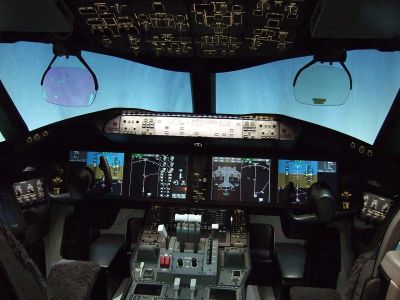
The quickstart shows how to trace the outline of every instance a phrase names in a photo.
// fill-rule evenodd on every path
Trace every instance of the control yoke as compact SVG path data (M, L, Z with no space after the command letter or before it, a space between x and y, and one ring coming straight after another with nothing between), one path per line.
M201 215L189 214L175 214L175 220L178 224L176 230L177 241L179 242L180 252L184 252L186 243L192 243L193 247L194 253L198 253L198 247L200 240L200 235L201 219L202 219Z
M339 211L338 208L335 196L329 185L323 182L317 182L311 185L308 191L308 195L311 203L312 213L306 214L299 214L301 215L294 214L292 209L290 206L290 200L294 192L294 186L292 182L288 182L290 183L285 187L284 196L286 202L289 206L289 217L294 221L300 223L328 223L353 217L357 211L352 210L346 211Z
M327 223L335 221L337 216L337 208L336 199L333 192L327 184L323 182L316 182L311 185L308 191L308 195L311 203L312 210L313 212L309 214L295 215L291 208L289 211L290 218L297 222L302 223ZM285 189L285 198L290 201L290 198L293 193L294 188L293 183L290 182Z
M90 168L84 167L71 174L68 179L68 192L59 194L53 194L50 190L51 183L47 182L46 187L47 198L54 202L73 204L77 204L82 201L88 199L102 195L110 191L112 186L112 177L110 168L106 157L101 155L100 160L99 167L104 174L104 185L100 189L92 190L95 182L95 174ZM54 173L57 173L58 166L53 166L52 170L48 170L51 174L46 175L46 181L51 181L54 176Z

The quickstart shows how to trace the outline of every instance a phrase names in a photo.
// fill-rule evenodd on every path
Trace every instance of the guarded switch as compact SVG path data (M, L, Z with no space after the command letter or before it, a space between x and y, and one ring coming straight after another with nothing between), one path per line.
M170 267L171 257L167 255L162 255L164 256L160 256L160 267L163 268L168 268Z
M165 268L169 268L170 267L171 257L169 256L165 256L165 259L164 264L165 262L164 266Z

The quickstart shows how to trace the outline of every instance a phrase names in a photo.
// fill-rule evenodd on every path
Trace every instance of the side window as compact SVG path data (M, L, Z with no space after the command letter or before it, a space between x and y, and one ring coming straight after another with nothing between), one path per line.
M400 251L400 241L395 250L396 251Z
M0 133L0 142L6 141L5 140L5 139L1 132Z

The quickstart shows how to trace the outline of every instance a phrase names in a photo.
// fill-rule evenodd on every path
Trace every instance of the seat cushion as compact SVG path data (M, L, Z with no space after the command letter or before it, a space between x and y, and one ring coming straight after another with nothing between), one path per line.
M100 267L95 263L91 262L64 260L52 266L48 279L48 297L50 300L55 299L64 300L80 300L89 299L93 287L100 271Z
M290 290L290 299L293 300L340 300L340 297L336 291L337 290L320 288L304 287L292 287Z

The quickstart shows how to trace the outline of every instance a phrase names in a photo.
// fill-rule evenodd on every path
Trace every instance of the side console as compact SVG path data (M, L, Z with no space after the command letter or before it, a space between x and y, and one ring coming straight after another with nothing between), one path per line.
M244 299L244 290L247 277L250 271L251 262L248 248L247 213L241 210L209 209L197 209L165 208L154 206L147 212L146 220L140 243L131 264L131 283L125 299L182 299L201 300L210 299L237 300Z

